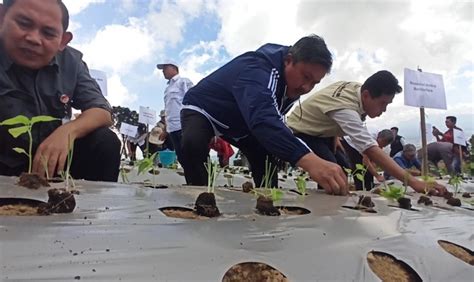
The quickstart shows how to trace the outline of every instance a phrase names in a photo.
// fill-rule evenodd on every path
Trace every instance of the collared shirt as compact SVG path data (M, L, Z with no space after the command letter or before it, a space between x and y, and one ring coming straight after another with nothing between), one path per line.
M32 128L33 150L33 155L38 145L58 127L62 124L61 120L71 118L71 107L84 111L91 108L101 108L111 111L110 105L101 93L99 86L90 75L86 65L82 60L82 53L70 47L57 54L48 65L38 70L29 70L14 64L5 52L2 42L0 40L0 121L21 115L31 118L35 116L44 115L55 117L58 121L35 123ZM17 168L28 163L28 158L24 155L13 151L14 146L27 150L29 143L28 134L23 134L14 139L8 132L8 128L18 127L18 124L13 126L0 126L0 174L8 174L8 168Z
M171 133L176 131L181 130L180 113L183 106L182 103L185 94L194 84L187 78L181 77L178 73L174 77L169 80L167 88L166 87L164 97L166 117L167 132Z

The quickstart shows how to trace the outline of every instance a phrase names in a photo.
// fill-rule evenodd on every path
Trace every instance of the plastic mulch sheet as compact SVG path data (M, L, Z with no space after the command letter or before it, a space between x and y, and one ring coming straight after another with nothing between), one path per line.
M304 198L285 189L284 199L278 205L303 207L311 211L308 215L271 217L255 214L255 195L223 188L216 189L217 205L223 215L218 218L195 220L166 217L158 208L173 206L193 207L196 196L206 188L172 185L167 189L145 188L138 184L127 184L75 181L80 194L75 196L77 205L73 213L44 216L0 216L0 281L59 281L76 279L93 281L221 281L225 272L235 264L251 261L265 263L279 270L291 281L381 281L368 267L367 254L373 250L388 253L410 265L424 281L473 281L474 267L449 254L439 246L438 240L446 240L473 250L474 211L458 207L444 208L446 200L433 197L436 207L416 205L417 195L411 196L415 211L393 208L386 199L373 195L376 213L368 213L340 207L344 205L355 205L357 197L330 196L315 190L308 191L309 195ZM0 197L20 197L47 200L46 188L31 190L15 185L17 178L0 176ZM162 184L180 183L180 179L174 179L174 172L164 170L155 178Z

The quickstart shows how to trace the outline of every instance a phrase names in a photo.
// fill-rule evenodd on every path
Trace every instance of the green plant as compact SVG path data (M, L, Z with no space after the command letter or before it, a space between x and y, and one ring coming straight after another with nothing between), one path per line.
M75 184L73 179L71 175L70 174L70 169L72 162L74 150L74 142L71 142L71 139L69 134L68 136L68 152L66 164L66 168L65 172L61 172L65 181L66 190L70 189L69 188L69 180L71 180L71 182L74 188L75 188Z
M395 201L404 196L405 189L401 188L403 187L398 186L391 184L393 185L386 185L384 190L382 191L381 195L386 198L388 199L395 200Z
M215 184L217 177L221 170L217 161L212 161L209 157L207 163L204 164L207 172L208 174L208 193L214 193L215 189Z
M429 194L427 193L433 188L436 182L435 178L431 176L427 175L422 175L421 178L425 183L425 194Z
M454 187L454 195L456 196L458 194L460 186L463 181L462 176L458 175L452 175L449 180L448 183Z
M296 177L295 181L298 192L300 192L303 197L307 194L306 193L307 184L305 175L301 175Z
M261 183L260 188L264 188L260 191L257 191L257 189L252 190L254 194L258 196L259 195L269 198L271 198L273 202L277 202L281 200L283 196L283 191L282 193L281 189L275 188L270 186L273 184L271 184L273 176L276 172L276 166L275 168L274 166L272 170L272 165L270 161L269 161L267 156L267 158L265 162L265 174L263 178Z
M46 159L43 155L40 156L41 162L41 163L46 174L46 179L50 179L48 169L48 164L47 166L48 161L47 157Z
M365 189L365 175L367 172L367 167L366 167L362 164L356 164L354 170L347 168L344 167L345 172L347 173L348 179L348 183L350 184L354 184L354 177L358 179L358 180L362 182L362 187L363 191L367 191Z
M29 137L29 142L28 153L22 148L16 147L12 149L18 153L22 153L28 156L29 160L28 173L31 173L32 169L32 146L33 142L32 133L32 129L33 125L39 122L46 122L53 121L58 119L53 117L47 116L35 116L30 119L22 115L17 116L0 122L0 126L13 126L18 125L20 126L9 128L8 132L15 138L27 132Z

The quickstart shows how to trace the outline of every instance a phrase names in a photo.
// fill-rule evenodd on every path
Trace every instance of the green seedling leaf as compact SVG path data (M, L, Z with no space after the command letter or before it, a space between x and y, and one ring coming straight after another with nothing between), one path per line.
M356 164L356 170L365 170L366 169L364 165L360 164Z
M8 125L6 126L20 124L26 125L28 125L30 124L30 120L25 116L21 115L18 115L18 116L5 120L2 122L0 122L0 125Z
M28 153L22 148L17 147L13 148L14 151L18 153L22 153L28 156Z
M346 167L343 168L346 173L350 175L351 173L352 175L352 170L349 168L344 168Z
M400 198L404 196L404 192L402 187L395 186L391 185L389 185L386 190L385 190L380 194L384 197L388 199L394 200L398 200Z
M279 201L283 198L283 194L282 190L274 188L272 188L271 191L271 197L274 202L278 202Z
M362 182L364 181L364 176L363 175L358 173L358 174L355 175L358 180Z
M46 116L42 115L44 116L38 116L32 117L31 122L31 124L34 124L38 122L47 122L51 121L58 120L58 118L55 118L50 116Z
M8 132L15 138L16 138L24 133L28 132L29 130L29 126L20 126L22 127L12 128L8 129Z

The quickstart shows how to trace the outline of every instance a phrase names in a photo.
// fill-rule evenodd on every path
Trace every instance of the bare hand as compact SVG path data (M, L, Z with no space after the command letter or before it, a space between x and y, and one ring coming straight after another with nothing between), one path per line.
M384 182L385 180L384 176L382 175L377 175L376 178L377 181L380 182Z
M309 172L311 178L324 188L327 194L338 195L347 195L348 189L347 178L340 166L337 164L323 160L321 160L321 163L314 166Z
M73 143L75 139L75 136L72 136L70 132L63 127L59 127L39 145L33 160L33 164L32 171L40 175L44 176L47 168L49 177L53 177L56 172L58 173L64 170L64 166L66 162L69 149L68 145Z

